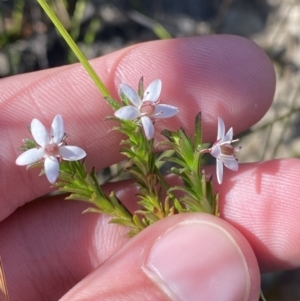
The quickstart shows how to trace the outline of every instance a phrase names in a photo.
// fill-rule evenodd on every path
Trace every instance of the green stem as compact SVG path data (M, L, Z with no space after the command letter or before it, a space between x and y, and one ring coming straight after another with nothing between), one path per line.
M260 297L261 301L267 301L264 296L262 290L260 292Z
M82 64L100 91L104 98L105 97L110 97L109 91L108 91L106 87L100 79L83 54L72 38L66 30L58 18L47 3L46 4L46 0L37 0L40 5L51 20L54 24L56 28L60 33L63 37L76 56Z

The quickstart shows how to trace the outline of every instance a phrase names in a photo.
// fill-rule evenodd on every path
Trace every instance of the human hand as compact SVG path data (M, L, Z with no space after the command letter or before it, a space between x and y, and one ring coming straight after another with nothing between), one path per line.
M0 113L1 164L0 169L0 255L3 261L11 300L56 300L63 296L61 300L182 300L257 300L259 291L259 271L252 249L263 272L300 266L298 219L300 207L294 200L299 194L297 170L300 161L293 159L241 165L237 173L226 170L222 186L214 185L219 192L221 217L235 227L220 219L202 214L184 214L165 219L148 228L130 240L125 237L126 229L120 226L108 224L108 216L92 214L81 215L87 204L67 201L60 197L43 198L36 201L31 201L51 191L45 177L37 177L37 170L28 171L14 164L19 153L17 149L27 134L25 125L37 117L48 127L56 114L61 114L65 121L69 144L79 145L87 151L87 165L103 168L120 160L119 147L120 135L116 132L108 132L113 123L102 120L112 113L111 108L105 103L91 80L79 64L55 69L17 76L1 80ZM174 130L181 126L191 133L193 128L195 115L201 110L203 123L204 141L213 142L216 135L217 117L222 116L227 128L233 126L235 134L245 130L258 121L266 112L272 101L275 85L275 78L273 68L267 57L257 46L242 38L230 36L207 36L207 37L159 41L136 45L93 61L92 65L117 99L118 83L125 82L134 86L142 75L147 83L156 78L161 78L163 83L162 98L164 102L177 106L181 112L175 117L156 123L156 133L167 126ZM132 197L133 186L126 182L105 185L107 191L114 190L130 209L135 209L135 201ZM159 279L158 272L164 280Z

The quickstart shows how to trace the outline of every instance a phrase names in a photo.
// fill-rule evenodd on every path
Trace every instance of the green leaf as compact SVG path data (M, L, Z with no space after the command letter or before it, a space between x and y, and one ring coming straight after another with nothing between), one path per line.
M120 107L121 109L121 104L114 99L109 95L105 96L104 97L104 98L109 105L111 106L114 111L117 111Z
M102 211L98 209L93 207L90 207L86 209L82 212L83 214L88 213L94 213L103 214L103 212Z
M116 211L115 215L121 216L124 220L125 219L131 220L132 218L132 214L127 209L120 201L116 196L114 192L115 191L112 191L109 196L109 198L111 202L114 206Z
M160 220L160 218L158 216L151 212L148 212L144 214L145 218L149 221L150 221L150 224L152 224Z
M190 196L194 199L197 199L197 195L194 194L193 191L192 191L189 189L185 187L179 186L173 186L175 187L171 187L168 191L168 192L177 191L182 191L186 193L186 194Z
M18 149L21 151L26 151L30 149L38 147L38 146L34 140L29 139L25 138L24 140L23 138L23 145Z
M186 196L179 200L186 206L186 211L189 212L200 212L211 213L209 207L208 209L203 207L203 204L202 204L196 200L190 197Z
M188 167L184 161L185 160L178 159L180 158L172 157L164 157L160 159L160 161L171 162L172 162L181 166L181 167L188 168Z
M124 106L132 105L131 104L130 100L126 97L126 96L122 90L119 91L121 92L119 92L123 107Z
M140 220L137 215L138 214L134 214L132 218L134 223L138 228L140 230L144 229L145 227L144 225Z
M59 32L65 40L85 69L103 96L112 107L113 109L118 107L119 105L110 95L110 94L106 87L90 64L85 57L70 35L45 0L37 0L41 6L53 23Z
M162 131L161 134L165 137L171 142L175 142L175 139L174 134L177 134L174 132L172 132L166 129ZM163 143L165 142L161 142L159 143Z
M194 157L193 163L191 167L191 168L196 175L198 179L199 176L200 170L200 164L201 154L199 150L196 150L194 153L193 159Z
M129 231L127 235L129 237L133 237L139 233L141 231L138 229L133 229Z
M176 143L168 141L162 141L158 143L157 142L157 146L161 147L162 146L167 147L165 148L170 148L176 152L178 154L180 153L180 149L178 145Z
M86 197L80 194L72 194L64 199L69 200L67 199L72 200L83 201L85 202L92 203L90 199L90 197Z
M75 188L68 186L63 186L65 187L61 187L60 186L59 191L64 192L69 192L69 193L82 196L84 198L90 198L91 193L90 192L85 190L86 189Z
M192 148L191 142L187 136L183 129L179 129L178 134L179 132L180 141L179 139L180 152L182 156L185 160L187 165L191 167L192 167L193 163L194 155L193 146Z
M195 128L194 137L195 137L194 141L194 145L195 149L197 149L201 147L202 143L202 133L201 116L201 112L199 112L196 117L195 120Z
M138 84L138 94L141 99L143 98L144 90L144 81L143 77L141 77Z
M122 218L116 218L114 217L108 222L111 223L117 224L125 226L132 228L136 228L136 226L131 220L127 220Z

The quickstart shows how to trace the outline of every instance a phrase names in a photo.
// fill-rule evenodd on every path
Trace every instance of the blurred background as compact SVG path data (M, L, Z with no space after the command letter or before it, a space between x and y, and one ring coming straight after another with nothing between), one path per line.
M143 1L139 0L49 0L48 2L84 53L87 58L94 58L133 44L145 41L175 37L183 37L216 33L226 33L244 36L254 41L265 51L273 62L277 76L277 86L274 102L271 108L262 120L242 136L241 145L246 145L238 156L240 162L258 161L286 157L300 157L300 118L298 113L300 106L300 0L186 0L182 1L164 0ZM35 0L0 0L0 78L77 62L75 57ZM285 301L300 300L300 270L263 275L263 288L268 301Z

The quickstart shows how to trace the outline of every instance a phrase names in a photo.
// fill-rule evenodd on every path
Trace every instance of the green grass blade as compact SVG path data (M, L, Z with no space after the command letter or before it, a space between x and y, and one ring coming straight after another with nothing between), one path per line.
M46 0L37 0L40 5L51 20L54 24L56 28L63 37L78 59L82 64L100 91L104 98L105 98L110 96L109 92L106 87L100 79L83 54L72 38L66 30L58 18L47 3Z

